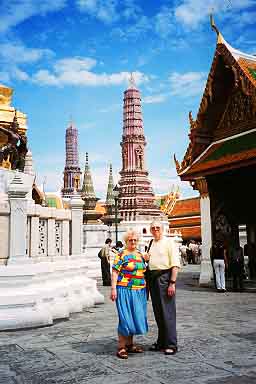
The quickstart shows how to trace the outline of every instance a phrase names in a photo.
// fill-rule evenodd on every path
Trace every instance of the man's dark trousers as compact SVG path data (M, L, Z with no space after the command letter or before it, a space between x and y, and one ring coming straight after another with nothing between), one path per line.
M171 297L167 296L167 291L169 283L170 275L170 270L157 277L155 276L155 272L151 270L150 275L149 284L151 300L155 318L158 328L158 335L157 344L159 348L167 349L168 348L177 348L176 318L176 306L175 295Z

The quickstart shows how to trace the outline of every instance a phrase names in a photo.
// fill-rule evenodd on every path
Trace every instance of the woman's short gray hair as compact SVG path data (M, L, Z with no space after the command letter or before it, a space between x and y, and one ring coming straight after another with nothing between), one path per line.
M132 229L127 230L127 232L123 235L123 239L126 244L128 240L128 239L130 236L134 236L137 240L138 242L139 238L139 235L137 231L131 228Z

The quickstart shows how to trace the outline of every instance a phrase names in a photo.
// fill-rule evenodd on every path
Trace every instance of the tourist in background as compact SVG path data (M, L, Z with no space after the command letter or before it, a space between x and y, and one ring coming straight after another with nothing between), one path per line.
M217 291L221 292L225 292L226 291L225 284L225 270L227 266L227 254L226 249L224 246L223 242L219 240L216 240L212 246L210 251L212 263L215 275L216 283L216 287Z
M233 289L236 290L243 290L243 281L245 272L244 265L244 256L242 247L239 244L231 248L230 255L230 270L233 280Z
M254 279L256 276L256 246L254 242L250 241L244 246L244 255L247 256L248 256L248 265L249 277L250 279Z
M151 223L150 229L153 236L153 241L148 254L149 260L149 287L155 319L158 327L158 336L157 340L150 349L152 351L162 351L167 355L174 355L177 351L176 313L176 282L178 271L180 264L179 251L177 246L172 238L165 238L163 235L163 224L159 221L156 220Z
M98 256L101 260L101 264L102 280L104 286L110 286L111 284L111 277L110 266L111 246L112 240L109 238L107 238L105 242L105 244L98 254Z
M183 241L179 248L180 254L182 265L186 265L187 263L187 247L186 242Z
M116 245L114 245L116 246L112 248L114 252L115 250L116 252L119 253L123 250L123 245L122 241L117 241Z
M124 359L128 359L128 353L140 353L144 352L141 346L134 344L133 336L139 334L144 334L148 331L147 318L147 309L146 286L144 275L146 268L145 261L142 254L137 249L138 239L138 235L135 230L130 230L124 235L125 248L116 256L112 266L112 273L111 300L116 302L116 305L119 319L118 330L118 346L117 357Z

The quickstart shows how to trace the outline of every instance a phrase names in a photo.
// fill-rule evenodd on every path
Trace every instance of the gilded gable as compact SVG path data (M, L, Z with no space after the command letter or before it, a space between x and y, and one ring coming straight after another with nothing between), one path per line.
M228 136L230 136L246 131L255 127L256 117L256 100L255 95L247 95L243 93L241 89L236 89L230 96L228 100L226 108L220 122L213 133L214 135L214 140L218 140Z

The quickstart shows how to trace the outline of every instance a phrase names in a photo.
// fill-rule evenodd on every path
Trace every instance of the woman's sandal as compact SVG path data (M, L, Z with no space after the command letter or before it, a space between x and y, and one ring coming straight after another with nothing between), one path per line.
M132 344L130 345L128 345L126 346L128 354L129 353L143 353L144 351L144 350L141 346Z
M164 350L164 354L167 355L175 355L177 351L177 348L173 347L169 348L167 348Z
M124 348L119 348L116 354L117 357L121 359L128 359L128 354L126 349Z

